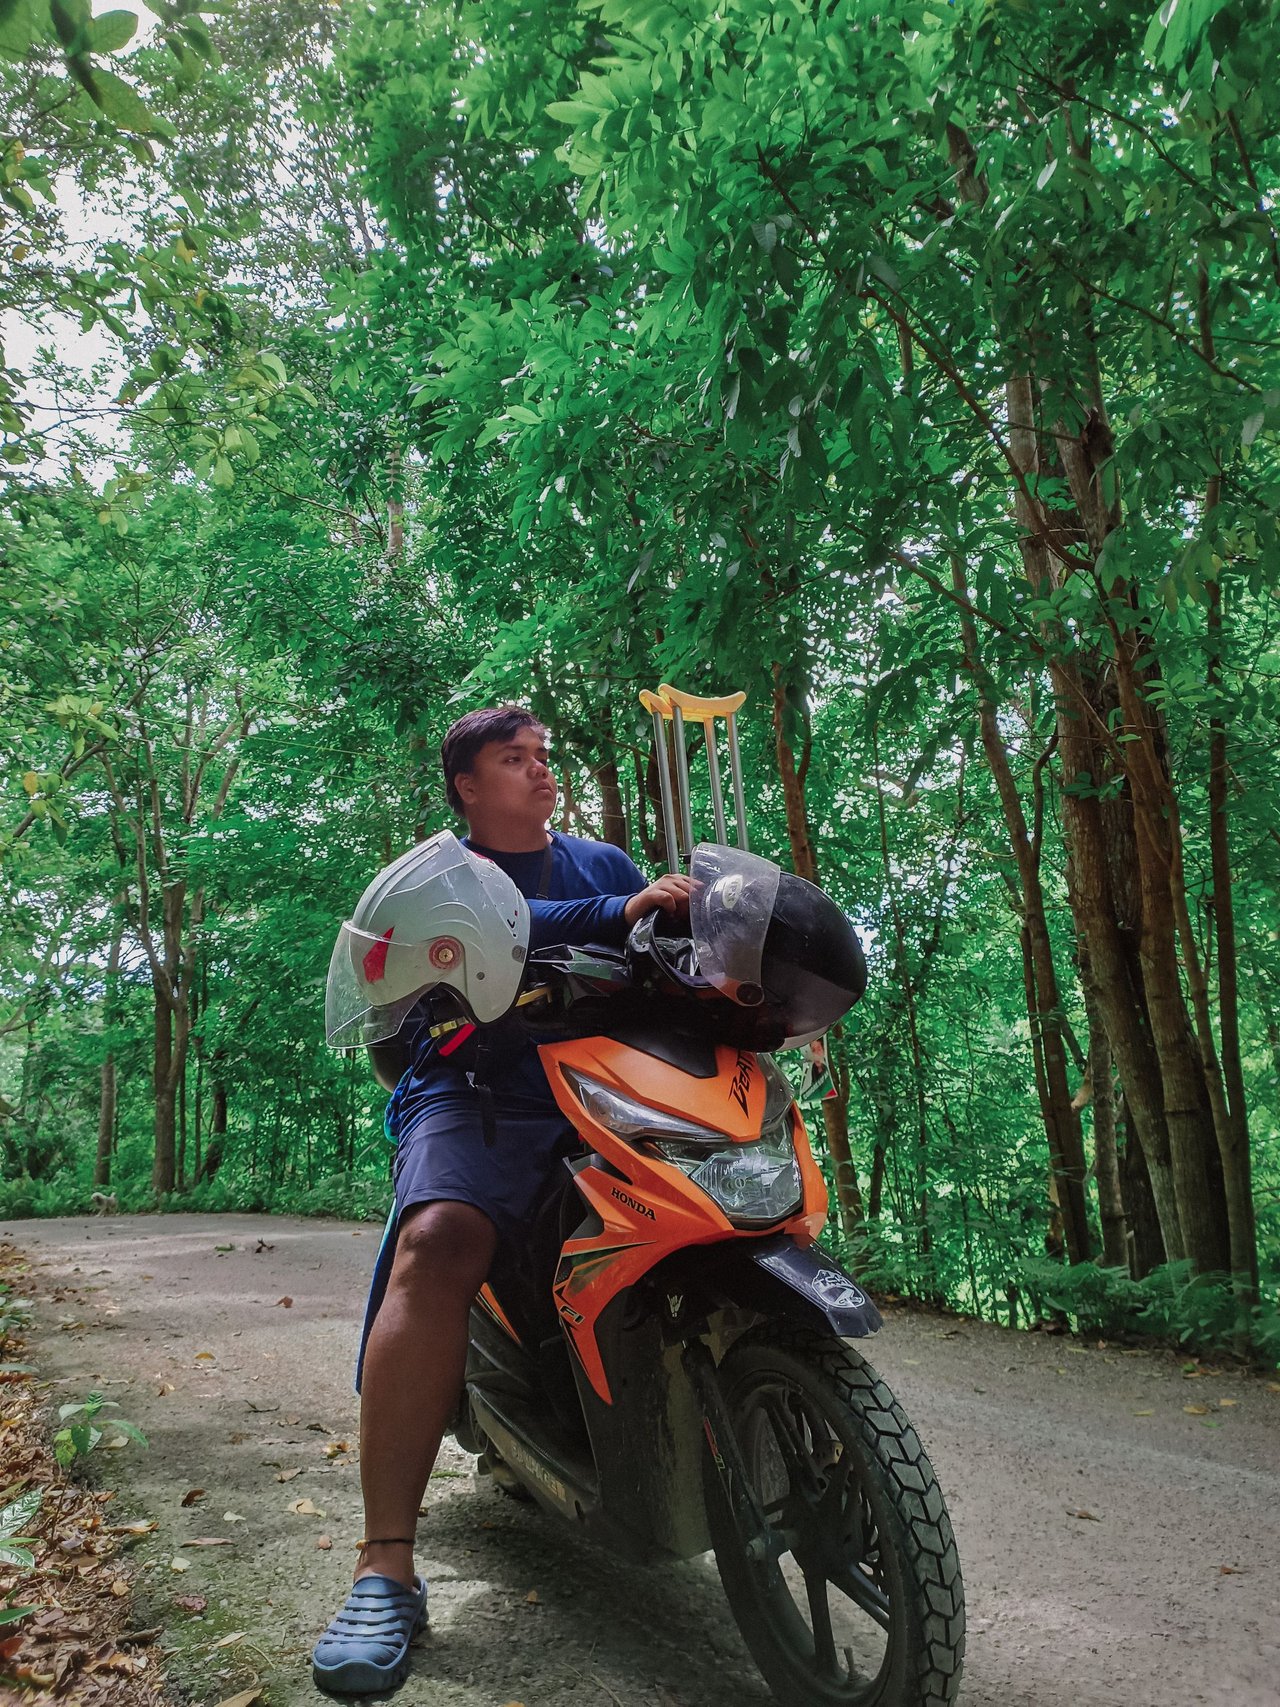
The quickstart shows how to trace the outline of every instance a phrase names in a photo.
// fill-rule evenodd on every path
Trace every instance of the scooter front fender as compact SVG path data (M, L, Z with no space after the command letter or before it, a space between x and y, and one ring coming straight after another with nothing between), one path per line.
M790 1316L813 1325L815 1316L841 1339L864 1338L878 1331L882 1324L881 1314L863 1289L818 1245L800 1247L790 1237L783 1235L735 1245L734 1254L739 1260L736 1291L741 1302L768 1315Z

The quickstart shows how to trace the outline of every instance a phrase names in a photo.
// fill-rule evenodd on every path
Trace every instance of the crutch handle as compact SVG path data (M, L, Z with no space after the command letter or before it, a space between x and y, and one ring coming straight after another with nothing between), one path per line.
M664 683L659 686L658 695L667 705L663 715L671 716L671 707L678 707L684 716L703 723L716 716L732 717L742 706L748 696L743 691L717 698L704 698L695 696ZM648 690L642 690L641 697L643 702ZM646 709L655 710L655 706L646 704Z
M639 691L639 699L642 707L652 715L660 715L669 720L673 717L673 708L669 700L664 697L662 693L655 693L647 688Z

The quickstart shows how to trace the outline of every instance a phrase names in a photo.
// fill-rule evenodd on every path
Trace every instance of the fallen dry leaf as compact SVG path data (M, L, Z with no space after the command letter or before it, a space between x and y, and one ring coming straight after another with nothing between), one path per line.
M262 1695L264 1686L260 1684L243 1691L218 1703L216 1707L251 1707Z
M1199 1405L1187 1405L1182 1408L1186 1414L1196 1416L1204 1416L1208 1414L1209 1410L1209 1406Z
M293 1300L291 1296L286 1295L278 1299L275 1307L291 1308L293 1304Z
M331 1441L324 1446L323 1451L326 1458L333 1459L350 1450L347 1441Z
M193 1506L196 1502L205 1497L205 1490L201 1488L194 1488L187 1491L182 1498L180 1503L182 1507L188 1507Z
M209 1351L200 1351L195 1354L195 1361L213 1361L215 1358L215 1354Z
M314 1420L306 1425L306 1429L309 1431L319 1432L327 1434L331 1432L325 1424Z
M532 1590L524 1597L526 1604L534 1605L539 1604L539 1597L536 1590Z
M301 1474L301 1467L296 1467L281 1471L276 1475L276 1480L281 1483L286 1483Z
M187 1571L190 1567L190 1561L179 1556L172 1559L170 1567L172 1571L181 1573Z
M187 1540L182 1544L188 1547L210 1547L228 1545L234 1545L233 1539L226 1537L195 1537Z
M1218 1402L1220 1408L1226 1408L1235 1407L1239 1402L1233 1398L1221 1398Z
M1155 1413L1150 1409L1135 1410L1132 1414L1137 1417L1144 1417L1151 1416Z
M331 1550L333 1545L332 1538L326 1534L321 1534L316 1539L315 1545L318 1550L326 1551Z
M227 1511L223 1513L223 1521L230 1523L241 1523L246 1520L242 1515L231 1511Z
M1083 1521L1098 1522L1102 1521L1096 1515L1085 1509L1073 1509L1067 1508L1067 1516Z
M173 1604L178 1607L193 1614L202 1614L207 1608L208 1603L205 1597L197 1595L174 1596Z
M111 1584L111 1592L113 1596L120 1598L127 1596L129 1592L129 1583L124 1578L115 1578Z
M298 1515L311 1515L322 1517L327 1515L308 1498L303 1498L290 1503L287 1509Z
M1218 1566L1219 1574L1225 1575L1244 1574L1241 1568L1224 1565Z
M173 1383L165 1381L161 1383L156 1390L156 1397L164 1397L175 1390Z
M110 1526L110 1533L126 1535L143 1535L154 1531L157 1525L155 1520L137 1520L126 1523Z
M220 1638L210 1644L211 1650L227 1647L243 1640L247 1633L246 1631L235 1631Z

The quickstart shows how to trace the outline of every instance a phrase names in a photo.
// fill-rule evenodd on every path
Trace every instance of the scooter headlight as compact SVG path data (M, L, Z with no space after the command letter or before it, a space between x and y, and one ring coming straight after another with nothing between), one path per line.
M767 1225L785 1218L801 1204L804 1188L793 1137L793 1094L787 1079L769 1056L760 1056L767 1086L761 1138L745 1143L727 1144L725 1132L654 1109L569 1068L561 1070L586 1111L611 1131L628 1140L649 1142L662 1158L676 1166L711 1197L734 1224L748 1226Z
M752 1143L720 1146L709 1153L707 1147L662 1141L662 1134L654 1134L656 1151L684 1172L714 1200L732 1222L739 1225L767 1225L784 1218L798 1208L803 1196L803 1184L793 1136L793 1094L790 1084L770 1056L762 1055L759 1060L765 1074L766 1094L761 1137Z
M685 1143L658 1141L653 1147L668 1161L679 1167L717 1203L731 1221L739 1225L765 1225L781 1220L797 1208L802 1199L803 1187L788 1111L772 1130L753 1142L729 1146L711 1151Z

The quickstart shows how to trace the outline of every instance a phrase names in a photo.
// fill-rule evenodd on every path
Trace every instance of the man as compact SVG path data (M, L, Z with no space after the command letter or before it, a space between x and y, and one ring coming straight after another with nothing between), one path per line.
M409 1640L425 1622L426 1587L413 1571L413 1548L419 1506L445 1430L455 1413L465 1369L469 1311L502 1239L517 1237L572 1135L555 1102L533 1046L518 1047L501 1065L492 1144L484 1142L478 1093L463 1074L426 1041L391 1096L387 1128L396 1141L394 1251L384 1288L376 1281L361 1363L361 1475L366 1523L351 1595L318 1644L313 1657L314 1681L334 1694L374 1693L397 1687L407 1674ZM648 884L627 855L613 846L548 831L556 800L544 726L522 707L506 705L459 718L444 738L442 757L448 803L468 822L464 845L501 866L531 903L535 942L621 944L636 920L657 910L687 916L690 879L675 873Z

